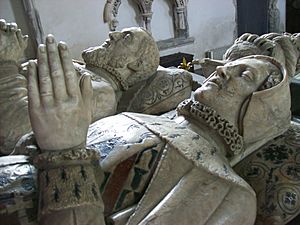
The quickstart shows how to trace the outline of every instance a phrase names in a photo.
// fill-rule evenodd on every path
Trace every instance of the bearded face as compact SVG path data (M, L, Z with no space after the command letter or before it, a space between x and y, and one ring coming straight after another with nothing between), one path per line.
M82 52L82 56L87 65L98 66L96 67L101 67L101 65L108 65L116 69L122 68L126 68L129 63L134 62L141 56L140 49L143 40L145 35L145 31L144 31L139 28L128 28L130 29L125 29L120 32L111 32L108 39L100 46L90 48Z
M106 46L106 41L104 44L100 46L94 47L88 49L83 52L82 56L86 64L98 67L100 67L103 65L108 65L116 69L121 68L125 68L128 63L128 59L127 61L128 56L125 54L116 54L116 48L114 47L108 48L110 47L104 47L102 46Z

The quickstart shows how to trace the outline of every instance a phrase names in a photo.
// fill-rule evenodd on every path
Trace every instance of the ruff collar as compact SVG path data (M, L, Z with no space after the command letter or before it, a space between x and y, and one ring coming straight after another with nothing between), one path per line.
M177 114L182 116L189 117L196 120L206 123L209 127L215 130L223 139L227 145L230 151L229 154L231 156L240 154L244 151L243 140L243 136L239 135L237 130L234 125L225 119L220 116L214 109L199 102L191 99L187 99L180 103L177 108Z
M117 71L117 70L110 66L106 64L97 65L97 66L89 64L88 66L96 70L99 74L99 69L101 69L105 71L109 74L109 78L111 78L122 91L125 91L129 88L127 83L123 78L120 72ZM81 75L86 72L88 72L89 71L85 68L81 67L75 67L75 68ZM92 75L92 80L97 81L101 80L102 76L99 80L97 75Z
M129 88L127 83L123 78L120 72L117 71L117 70L110 66L106 64L102 64L98 67L104 70L110 74L110 78L121 88L121 90L125 91Z

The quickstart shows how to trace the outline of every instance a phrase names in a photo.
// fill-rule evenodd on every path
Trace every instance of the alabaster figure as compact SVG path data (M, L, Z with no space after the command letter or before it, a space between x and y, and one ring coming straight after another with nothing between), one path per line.
M105 79L109 81L114 89L116 101L115 107L117 112L130 111L151 114L160 114L174 109L184 99L190 97L192 85L192 77L187 71L176 69L168 69L159 66L159 50L152 36L147 31L142 28L133 27L109 33L109 38L100 46L92 47L83 51L82 56L86 65L83 67L78 66L77 69L82 70L87 70L92 73L93 79L97 81ZM93 121L103 117L95 116ZM101 99L97 103L102 104Z
M214 71L217 66L224 65L226 62L235 60L239 58L251 55L265 55L273 57L285 66L289 77L293 77L300 72L300 33L290 34L286 33L282 34L276 33L271 33L265 34L260 36L255 34L245 33L235 40L234 44L228 49L223 56L223 60L214 60L206 58L201 60L195 60L194 64L200 64L203 70L203 75L206 77L210 75Z
M1 45L1 86L9 96L3 98L16 112L1 107L5 116L1 118L1 133L7 131L0 139L7 143L1 153L8 154L20 133L32 130L28 120L28 99L30 119L36 142L25 142L26 148L35 148L34 167L27 156L7 156L0 159L1 183L1 197L15 196L0 213L0 220L8 224L17 220L35 225L36 208L34 200L38 199L38 218L39 224L198 224L258 224L285 224L299 213L298 160L299 136L299 125L293 124L290 128L290 99L288 83L288 75L295 73L299 67L296 50L287 51L299 46L299 35L269 35L269 39L279 45L269 50L270 42L247 34L240 38L270 51L275 58L264 56L242 57L238 49L228 51L228 60L220 64L202 86L195 93L194 99L184 100L177 108L178 118L173 121L163 116L154 116L132 113L124 113L99 120L89 127L90 122L119 111L131 111L157 114L172 108L190 92L190 77L186 73L157 67L156 49L150 47L154 42L150 35L141 28L132 28L109 34L110 38L101 46L86 50L83 54L85 64L72 61L68 48L64 42L57 45L53 35L48 35L45 45L38 47L38 60L27 63L27 68L19 68L19 60L26 45L26 38L15 25L0 21L1 30L0 37L6 45ZM28 80L29 99L27 93L25 76ZM262 50L251 54L266 54ZM27 128L18 131L20 125ZM7 130L2 127L14 127Z
M256 225L273 224L281 225L286 224L298 215L300 211L300 203L298 199L300 192L298 185L299 179L298 173L299 169L298 162L298 150L300 146L299 137L299 124L295 123L291 123L289 130L283 134L270 141L262 147L251 153L236 165L234 169L255 191L257 195L257 214ZM299 73L300 66L299 55L300 38L299 33L293 34L281 34L271 33L260 36L247 33L238 38L232 46L228 49L224 55L224 60L217 60L205 59L200 62L206 76L217 67L229 62L248 55L254 55L258 54L271 56L277 59L286 69L289 79ZM275 86L270 83L276 83L276 79L272 79L267 85ZM274 89L272 98L277 99L274 94L281 94ZM257 117L257 111L253 110L252 115ZM269 120L268 124L272 124L274 120ZM265 136L262 133L257 135Z
M77 77L67 47L64 43L60 43L56 49L55 42L48 41L45 46L39 46L38 63L30 62L28 69L29 112L33 129L40 152L34 159L34 164L39 170L39 224L46 224L156 224L220 224L241 225L254 224L256 216L256 195L252 188L233 171L232 166L270 140L286 131L290 124L290 98L287 74L284 68L275 59L265 56L252 56L236 60L218 68L195 93L194 99L183 101L177 108L179 117L174 121L167 118L133 113L125 113L102 119L91 125L88 135L88 146L96 150L85 149L86 136L92 116L92 88L90 76ZM50 48L57 56L50 60L43 60ZM100 152L100 164L93 173L93 162L98 160L96 152ZM60 73L52 73L53 65L62 65L54 70ZM52 82L40 82L46 79Z
M155 42L151 35L144 29L135 27L126 29L120 32L113 32L109 34L109 39L105 43L100 46L90 48L84 51L82 55L85 63L81 63L77 61L72 62L78 76L82 76L88 73L92 78L93 96L92 107L92 121L96 121L101 118L115 114L117 112L130 111L153 114L159 114L174 109L181 101L190 96L192 88L192 77L187 71L176 69L170 69L159 67L159 52ZM27 36L22 35L16 24L7 23L5 20L1 20L0 72L1 76L0 84L1 92L4 93L1 99L0 140L0 154L5 155L12 153L18 140L25 134L31 131L28 114L27 101L26 72L28 63L18 64L27 45ZM55 40L53 36L49 35L46 42L54 42L54 46L56 46ZM14 154L26 154L23 152L14 151ZM46 49L51 53L52 49ZM48 57L42 60L48 60Z
M130 114L124 114L104 119L92 125L88 134L88 146L100 149L103 160L101 164L105 174L101 187L106 213L111 221L119 222L127 214L133 213L128 224L139 224L138 222L144 220L154 221L158 220L157 224L169 224L166 220L159 220L165 215L159 211L166 210L170 217L178 214L180 224L199 224L203 221L215 221L207 224L235 224L234 217L239 212L237 208L234 215L222 208L220 201L206 193L203 188L218 190L196 176L187 181L183 174L188 173L185 169L185 163L181 161L179 156L173 156L174 152L193 161L200 167L207 165L210 171L218 171L218 163L209 161L219 154L227 158L227 164L222 160L218 162L225 167L219 171L231 171L231 167L268 141L279 135L288 129L290 119L289 104L289 92L287 76L280 65L266 57L259 56L251 58L238 60L219 68L196 92L194 100L188 100L180 104L177 109L179 118L172 122L165 118L155 118L144 115ZM196 210L205 209L217 202L220 203L218 211L224 210L232 220L230 222L204 217ZM191 189L181 196L180 191L186 189L180 185L185 181L191 185ZM161 138L166 142L155 142L152 137L153 133ZM199 198L196 193L209 196L212 202ZM194 214L192 221L186 220L185 216L190 214ZM203 139L207 140L212 145L206 149ZM178 203L183 204L192 208L184 210ZM112 121L118 121L119 126L111 126ZM175 225L177 217L168 219ZM236 224L247 224L247 220L243 220ZM263 71L271 76L260 76ZM200 202L198 209L195 202L190 199ZM129 207L135 203L139 204L135 208ZM244 204L240 203L241 210L245 209ZM169 209L176 206L178 211ZM276 85L271 81L276 77ZM255 87L256 91L250 94L251 90ZM270 89L269 82L275 85ZM202 178L209 179L205 175L201 174ZM207 210L204 215L211 215ZM189 133L190 129L196 133ZM137 133L131 135L129 131ZM196 180L203 182L197 184ZM213 195L218 195L216 190ZM147 216L146 212L153 216ZM226 109L229 104L230 110ZM176 149L170 148L169 144ZM143 131L144 126L148 127ZM143 146L139 147L142 141ZM273 101L278 98L278 102ZM231 187L234 191L236 187ZM282 70L282 74L278 68ZM227 178L231 177L231 173ZM252 210L256 210L255 206Z
M27 46L27 42L28 36L22 35L21 31L15 23L8 23L4 20L0 20L0 94L1 92L0 102L0 155L5 155L11 153L16 142L23 135L31 130L28 114L27 87L27 82L25 77L20 73L20 66L24 51Z

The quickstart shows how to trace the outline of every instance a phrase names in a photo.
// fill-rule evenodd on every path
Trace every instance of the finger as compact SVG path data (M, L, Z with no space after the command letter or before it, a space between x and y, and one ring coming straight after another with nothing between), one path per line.
M80 95L80 91L78 83L78 77L75 70L70 53L66 43L62 42L61 41L58 45L59 53L60 51L61 62L65 77L66 89L67 93L72 97L77 97Z
M57 45L53 35L48 35L46 39L46 43L48 55L48 59L50 71L50 75L52 82L53 87L54 97L56 101L61 101L67 98L66 88L65 83L63 71L62 69L60 57L58 51Z
M29 109L36 108L40 106L40 103L39 88L37 74L37 67L35 62L34 61L30 61L28 65L28 95L29 105Z
M21 47L24 48L27 46L28 40L28 35L24 35L23 37L21 29L17 29L16 34L18 41Z
M5 20L4 19L0 19L0 30L6 31L7 29L7 24Z
M18 28L16 23L12 22L14 23L8 23L7 25L7 29L12 32L16 32Z
M38 48L38 71L39 77L38 82L39 80L40 93L41 101L43 105L48 105L49 103L54 101L54 99L52 87L52 83L50 75L48 62L48 58L45 45L41 44Z
M92 85L91 81L91 77L92 76L84 74L81 79L80 86L82 98L85 104L88 109L91 109L93 93Z

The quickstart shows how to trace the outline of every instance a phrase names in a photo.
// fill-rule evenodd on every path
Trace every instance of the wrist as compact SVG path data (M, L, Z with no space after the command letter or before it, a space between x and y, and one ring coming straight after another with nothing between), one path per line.
M67 209L82 207L93 206L98 207L101 211L103 208L103 204L94 172L94 167L92 163L100 158L97 152L94 150L82 148L54 151L45 151L34 158L34 164L39 170L39 197L40 201L39 208L39 218L43 217L47 215Z
M19 72L19 64L18 66L17 62L8 60L6 61L1 61L0 59L0 75L1 79L3 77L7 77L12 75L13 74L18 74Z
M85 145L79 145L79 146L71 148L72 149L58 150L44 150L34 158L34 163L36 167L42 170L47 169L58 168L62 166L67 167L65 166L87 165L88 165L94 161L98 161L100 158L98 152L92 149L87 149L86 150Z

